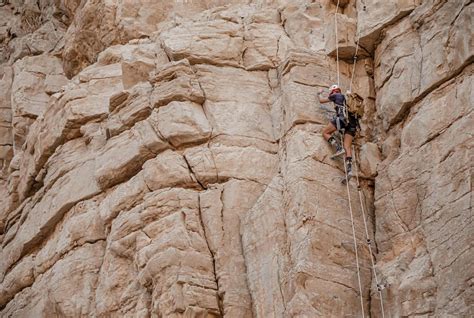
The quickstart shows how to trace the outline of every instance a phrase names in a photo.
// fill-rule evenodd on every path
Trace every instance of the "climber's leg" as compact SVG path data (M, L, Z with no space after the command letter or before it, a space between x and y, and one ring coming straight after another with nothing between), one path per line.
M344 135L344 148L346 152L345 162L347 171L347 175L349 179L352 177L352 143L355 136L356 130L351 128L350 124L348 128L347 126L347 130Z
M336 127L330 122L323 130L322 132L323 136L326 141L330 142L329 139L330 139L332 134L336 131Z
M356 135L358 124L358 123L357 119L353 116L349 116L348 120L348 124L345 128L343 145L346 152L346 158L352 158L352 142Z
M333 136L331 135L337 130L336 126L337 128L336 118L334 118L323 130L323 136L327 142L328 141L335 149L337 153L330 157L334 158L344 153L344 151L342 147L340 142Z
M351 153L352 143L354 137L350 132L346 132L344 135L344 149L346 153L346 158L348 157L352 157L352 151Z

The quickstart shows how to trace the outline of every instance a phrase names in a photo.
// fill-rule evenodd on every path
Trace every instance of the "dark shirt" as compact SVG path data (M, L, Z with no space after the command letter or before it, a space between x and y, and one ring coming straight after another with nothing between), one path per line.
M345 103L345 96L341 93L333 93L328 96L328 99L338 105L344 105Z
M343 108L337 106L344 106L345 104L345 96L341 93L333 93L328 96L328 99L336 104L336 112L338 116L343 116Z

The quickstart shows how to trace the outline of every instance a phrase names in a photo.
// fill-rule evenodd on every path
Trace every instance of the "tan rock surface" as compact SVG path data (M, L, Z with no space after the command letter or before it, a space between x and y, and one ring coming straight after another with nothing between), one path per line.
M0 317L362 317L382 317L380 301L384 301L384 317L469 317L474 315L473 294L472 207L473 115L472 1L339 1L338 22L340 77L336 75L334 15L337 1L284 0L116 1L27 1L0 2ZM360 188L353 179L347 189L341 182L345 170L341 160L330 160L332 150L320 133L333 114L332 106L317 103L317 91L339 81L344 91L350 87L364 98L365 112L355 145L360 173ZM361 37L358 63L352 64L357 32ZM360 263L360 287L357 273L356 252ZM379 292L373 270L384 289Z
M358 13L358 22L357 26L362 46L371 51L374 49L385 27L395 23L408 14L421 4L421 1L417 0L387 1L373 0L363 1L359 0L357 1Z
M376 101L377 111L384 114L384 127L401 120L410 106L447 79L456 75L473 60L473 53L467 48L473 45L472 37L464 35L469 33L468 26L472 20L473 4L463 4L455 2L445 2L438 10L430 11L432 7L427 3L419 7L409 16L405 18L400 22L387 29L387 34L376 50L375 57L375 84L379 97ZM434 25L447 25L439 31ZM440 46L446 49L439 50Z
M202 106L198 104L190 102L178 102L174 101L163 107L160 107L156 115L156 126L161 135L174 146L177 147L191 143L198 143L206 140L210 137L211 131L211 127L202 108Z
M1 77L0 82L0 156L0 166L2 171L6 171L10 162L13 157L13 146L12 121L11 98L11 87L13 79L13 68L7 65L3 64L0 70Z
M471 156L473 144L472 135L464 130L473 124L473 112L472 103L465 104L462 102L473 98L472 91L466 88L472 86L472 67L468 67L459 77L450 81L430 94L415 106L417 110L407 126L401 131L401 155L393 161L386 163L376 180L375 207L386 212L377 219L377 239L381 255L380 267L382 272L397 291L393 293L393 312L403 315L414 315L421 312L429 312L441 316L471 312L469 301L473 291L468 282L473 273L467 262L472 258L472 245L469 241L473 231L471 198L472 190L470 183L472 172ZM441 116L445 107L456 103L445 116ZM452 89L459 90L456 98L450 98ZM402 268L408 268L410 274L401 273ZM430 122L429 127L423 122Z
M243 49L244 40L241 25L223 20L216 20L208 22L199 22L186 24L174 28L161 34L164 49L173 60L177 60L186 58L192 63L209 63L221 65L228 65L237 66L239 63L239 59Z
M220 68L213 66L197 66L197 73L199 81L205 95L206 99L203 105L204 110L213 128L213 134L217 136L221 134L262 139L270 141L274 141L272 123L270 115L270 96L271 92L268 83L265 72L250 72L242 70L238 68ZM241 91L247 92L243 101Z
M13 131L15 148L19 149L24 142L25 138L28 133L28 128L31 123L31 118L35 118L39 116L46 110L50 95L55 93L61 90L61 86L66 83L66 78L63 73L60 59L52 56L44 55L38 55L40 56L26 57L16 62L13 66L13 80L11 88L11 107L13 115Z
M342 59L352 59L355 53L357 37L356 39L356 20L349 17L347 15L338 13L335 21L333 18L330 23L326 26L325 33L326 43L325 47L326 51L330 56L334 57L338 56ZM337 52L336 49L336 31L335 24L337 20Z

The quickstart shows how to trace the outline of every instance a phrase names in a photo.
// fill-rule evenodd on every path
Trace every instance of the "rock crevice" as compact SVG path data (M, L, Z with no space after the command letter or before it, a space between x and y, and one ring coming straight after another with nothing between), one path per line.
M7 2L0 6L0 311L1 317L125 316L156 317L328 317L361 316L360 287L366 316L381 317L380 296L373 274L371 256L380 282L388 287L381 291L386 317L435 316L468 316L473 314L472 189L473 108L472 77L472 1L343 1L335 22L336 1L223 0L133 2L85 0L81 1ZM344 175L343 161L330 159L332 151L320 132L334 114L331 105L319 105L317 91L339 81L344 91L350 88L364 98L365 112L355 144L361 188L351 181L349 188L360 263L361 287L358 283L348 195L341 181ZM369 254L364 221L371 240L374 255ZM354 59L357 34L361 36L358 57ZM337 44L339 51L339 66L334 57ZM335 43L336 22L339 43Z

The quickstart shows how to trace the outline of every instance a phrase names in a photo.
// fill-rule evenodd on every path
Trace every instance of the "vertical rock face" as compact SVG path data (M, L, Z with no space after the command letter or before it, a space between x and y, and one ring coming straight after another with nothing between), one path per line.
M440 1L435 3L427 2L417 7L407 16L385 30L385 36L375 50L375 85L377 92L376 107L384 128L389 136L383 144L386 158L379 167L379 173L375 180L376 239L379 250L378 267L389 284L388 295L390 302L388 310L398 316L432 315L441 317L454 316L470 316L473 312L472 262L473 257L471 237L474 232L472 220L472 153L473 95L472 91L473 71L472 65L473 51L465 49L473 44L472 36L465 36L468 26L472 21L474 6L472 2Z
M204 1L84 1L0 2L0 302L1 317L267 317L399 317L466 317L474 315L472 192L473 102L472 1L358 1ZM365 111L355 149L360 171L360 187L352 180L347 188L342 183L344 162L330 159L332 151L320 133L332 115L332 106L318 104L317 91L339 81L344 90L351 88L365 99Z

